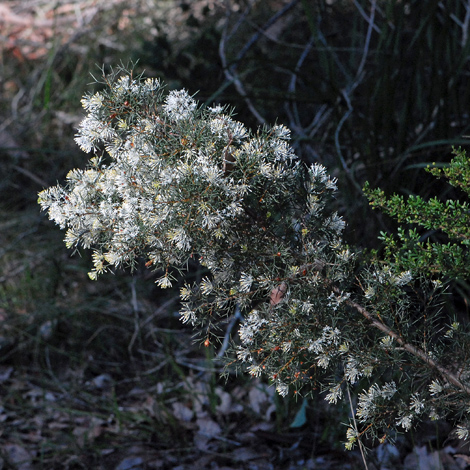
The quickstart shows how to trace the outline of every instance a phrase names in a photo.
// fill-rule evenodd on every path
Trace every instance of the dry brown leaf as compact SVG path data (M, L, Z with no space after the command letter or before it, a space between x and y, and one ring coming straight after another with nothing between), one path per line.
M453 457L457 459L462 459L466 464L470 464L470 456L465 454L454 454Z
M270 305L273 306L279 304L287 291L287 285L284 281L282 283L271 291L270 300Z
M243 411L243 406L238 403L233 403L232 396L230 393L224 391L221 387L216 387L215 392L220 400L220 404L216 408L218 413L223 415L227 415L233 413L239 413Z
M261 456L256 450L251 447L243 447L235 449L231 453L231 455L233 459L240 462L244 462L260 458Z
M176 402L172 404L172 406L173 414L177 420L185 422L189 422L193 419L194 414L193 410L192 410L182 403L180 402Z
M78 444L82 447L86 443L92 442L104 432L104 425L106 424L105 420L92 416L75 420L80 424L73 429L72 433L77 439Z

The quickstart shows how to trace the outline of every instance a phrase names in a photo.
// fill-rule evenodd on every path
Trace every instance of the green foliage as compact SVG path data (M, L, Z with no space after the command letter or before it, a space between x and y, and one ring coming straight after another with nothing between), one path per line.
M387 198L383 190L377 189L372 190L368 184L363 187L372 207L377 208L394 218L401 224L414 224L427 230L424 234L416 228L409 228L399 227L397 235L381 233L385 248L385 259L400 269L409 269L415 272L423 272L427 274L447 276L451 278L468 278L470 274L470 256L468 247L470 243L470 209L468 203L450 199L445 201L441 201L435 197L426 201L419 196L409 196L406 200L403 196L395 195ZM428 171L435 176L445 177L448 182L468 195L470 194L470 164L465 151L460 148L454 150L454 157L448 166L442 169L435 167L428 167ZM447 242L433 241L430 236L436 232L445 236Z
M392 259L361 265L360 255L342 241L344 222L331 208L337 186L322 165L299 162L288 143L290 131L283 126L264 127L253 133L233 119L230 110L220 106L201 108L184 89L166 94L159 80L144 79L120 67L109 76L103 75L104 91L83 97L82 103L87 112L75 139L84 152L93 153L87 170L71 170L65 186L55 186L39 193L39 203L52 220L67 230L65 240L68 247L93 248L92 280L107 270L124 265L133 268L139 257L146 257L148 265L162 274L156 281L161 288L172 286L174 268L182 273L190 261L197 261L208 270L205 278L181 288L181 319L202 330L208 347L224 320L238 310L244 315L233 347L234 361L255 377L266 375L284 397L290 390L307 395L319 389L329 403L336 403L355 393L357 397L355 416L347 433L349 449L365 434L383 440L395 431L408 430L420 419L460 415L459 436L468 436L470 373L466 352L470 346L467 326L441 318L438 297L443 285L438 279L428 279L414 269L404 269ZM442 205L436 200L429 209L417 199L403 220L418 218L420 210L447 211L435 218L442 224L465 207L458 204ZM406 207L398 197L393 207Z

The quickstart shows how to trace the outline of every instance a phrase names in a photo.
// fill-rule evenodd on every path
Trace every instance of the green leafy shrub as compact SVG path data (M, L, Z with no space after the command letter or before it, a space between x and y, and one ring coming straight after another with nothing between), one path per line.
M396 236L382 234L382 238L385 244L385 254L387 261L404 269L411 269L417 271L422 271L429 275L437 274L454 278L468 278L470 271L469 254L468 247L470 243L470 210L467 202L462 202L450 199L444 202L435 197L425 201L421 196L411 196L406 199L402 196L395 195L387 199L384 192L378 189L372 191L367 183L364 188L372 206L381 210L403 224L416 224L428 231L438 231L446 237L446 243L438 242L433 242L430 238L422 237L416 228L406 230L400 227ZM455 157L448 166L442 169L428 166L427 170L433 175L446 177L448 182L468 195L470 191L470 163L465 151L460 148L454 150Z
M336 403L354 392L357 396L355 416L347 433L349 449L364 434L383 440L396 430L409 430L415 422L428 416L434 419L449 415L460 419L459 436L467 436L468 402L470 391L468 360L456 352L468 335L466 326L451 322L442 332L438 296L443 283L389 257L383 262L377 261L362 267L359 254L342 242L344 220L328 208L336 195L336 183L319 164L306 165L297 159L288 143L290 130L282 126L264 127L253 133L233 119L231 110L218 106L201 108L185 90L165 92L160 81L135 76L122 68L103 78L105 90L83 98L82 103L88 114L77 132L76 141L85 152L94 154L86 170L71 170L66 185L49 188L39 193L39 204L60 227L67 230L65 240L67 247L93 248L92 280L112 267L135 266L138 258L146 257L148 266L162 273L156 282L163 288L171 287L177 271L183 272L190 260L197 260L208 272L200 282L181 288L181 319L202 330L206 346L215 341L222 321L239 309L243 316L234 348L235 360L253 376L267 375L282 396L290 392L308 394L320 389L329 403Z

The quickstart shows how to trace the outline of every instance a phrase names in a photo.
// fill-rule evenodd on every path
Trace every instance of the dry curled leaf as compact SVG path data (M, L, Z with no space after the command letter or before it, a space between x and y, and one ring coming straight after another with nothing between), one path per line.
M270 305L273 306L279 304L287 291L287 285L284 281L282 283L271 291L270 300Z

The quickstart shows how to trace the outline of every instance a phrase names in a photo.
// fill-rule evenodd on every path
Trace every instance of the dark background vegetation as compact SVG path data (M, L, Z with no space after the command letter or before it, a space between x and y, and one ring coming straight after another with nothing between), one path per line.
M202 102L234 105L238 119L252 127L277 122L292 128L295 151L305 162L322 162L337 179L340 191L335 207L347 221L346 239L360 248L379 248L378 233L394 229L393 222L370 210L360 188L366 180L386 191L446 198L460 196L422 170L429 162L449 162L452 144L465 146L470 132L469 41L470 3L463 0L343 0L256 0L236 1L120 0L20 1L0 2L0 468L81 469L179 468L245 469L363 468L357 454L342 452L348 408L328 407L323 400L279 399L265 383L231 375L227 382L219 379L221 365L210 361L217 352L192 341L192 332L178 321L178 291L160 291L153 283L154 275L143 269L131 274L118 272L93 282L88 279L89 252L71 255L62 243L63 234L38 211L37 192L62 180L70 169L85 166L87 158L72 141L76 126L83 115L79 104L83 92L94 90L90 73L138 60L136 71L165 80L170 88L186 88ZM398 439L396 446L374 448L368 456L370 468L413 468L413 459L433 459L448 468L465 468L465 459L452 459L443 449L449 428L446 424ZM457 308L464 309L469 285L463 280L455 287Z

